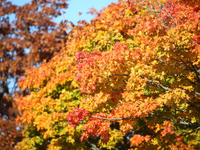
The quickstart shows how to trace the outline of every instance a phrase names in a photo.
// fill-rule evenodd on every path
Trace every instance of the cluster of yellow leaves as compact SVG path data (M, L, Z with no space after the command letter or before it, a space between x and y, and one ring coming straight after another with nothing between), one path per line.
M17 119L17 122L23 124L28 124L29 128L24 128L24 137L23 141L19 143L16 147L16 149L38 149L37 144L33 144L34 141L40 145L39 149L48 145L48 149L61 149L65 148L74 149L79 148L85 149L85 144L82 142L74 147L73 143L80 138L76 136L81 133L77 131L69 125L67 125L66 118L68 111L72 109L79 104L79 99L80 95L77 89L72 88L71 83L73 81L76 68L72 63L73 62L73 58L63 54L62 56L58 54L49 62L45 62L38 68L30 68L26 73L26 78L20 80L19 86L24 90L28 88L31 94L24 97L20 97L17 99L18 105L19 110L23 112L22 116ZM40 144L34 139L35 135L36 134L40 139ZM33 133L33 139L31 137ZM61 145L58 143L62 143Z

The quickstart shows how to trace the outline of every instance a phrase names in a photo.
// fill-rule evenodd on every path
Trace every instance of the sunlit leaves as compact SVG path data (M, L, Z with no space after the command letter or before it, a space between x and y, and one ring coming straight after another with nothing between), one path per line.
M130 139L131 143L131 146L136 145L137 146L143 142L144 141L148 142L150 138L150 136L144 136L146 137L136 134Z

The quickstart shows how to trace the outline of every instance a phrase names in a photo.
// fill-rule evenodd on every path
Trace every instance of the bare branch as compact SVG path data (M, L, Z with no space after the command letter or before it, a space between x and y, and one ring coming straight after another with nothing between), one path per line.
M157 115L153 113L151 113L151 116L153 116L161 118L172 122L176 124L187 125L185 126L194 127L200 127L200 123L198 122L193 123L184 121L185 120L179 117L179 119L182 121L177 121L163 116Z
M185 136L199 130L200 128L200 126L190 132L186 133L183 133L179 135L181 136Z
M104 117L94 116L92 115L91 117L105 120L117 121L118 120L133 120L135 118L108 118Z
M198 122L193 123L184 121L185 120L179 117L179 119L182 121L177 121L173 119L168 118L164 116L157 115L153 113L150 113L150 116L147 116L144 118L155 117L153 116L157 117L162 118L162 119L170 121L176 124L187 125L185 126L192 127L196 127L200 128L200 123ZM91 117L105 120L117 121L120 120L132 120L137 118L110 118L95 116L92 115Z
M172 88L167 87L163 85L159 82L155 81L152 81L147 79L147 82L151 85L158 88L161 88L167 91L171 90ZM195 91L191 92L194 93L196 95L200 96L200 93ZM189 91L187 90L182 88L178 88L180 89L185 91ZM139 76L144 79L146 78L143 76ZM173 88L173 90L177 89L177 88Z
M151 85L155 87L164 89L164 90L168 91L171 89L169 87L163 86L160 82L148 80L147 78L147 82ZM139 76L144 79L146 78L143 76Z

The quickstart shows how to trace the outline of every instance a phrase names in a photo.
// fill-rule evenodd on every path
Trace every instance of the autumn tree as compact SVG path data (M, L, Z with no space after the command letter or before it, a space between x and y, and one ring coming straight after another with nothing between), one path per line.
M174 150L183 149L200 149L199 143L200 137L199 131L200 127L200 100L200 29L199 25L200 17L200 0L151 0L147 1L143 0L124 1L120 0L117 4L113 3L108 6L98 13L94 10L89 13L96 13L96 17L89 23L83 20L78 22L78 25L73 27L70 33L66 44L64 48L48 62L43 63L39 68L32 68L26 71L25 78L20 79L19 86L22 90L29 89L31 94L17 99L19 110L23 113L21 117L18 117L17 121L23 124L27 124L24 130L24 136L23 141L17 144L16 149L59 149L146 149L170 149Z
M19 113L17 110L13 97L21 94L26 95L30 91L26 90L21 92L17 88L17 84L20 76L24 76L26 68L30 66L37 66L44 60L49 61L52 57L54 53L60 51L67 39L66 29L68 24L61 22L58 26L53 20L54 18L60 16L62 9L67 8L66 0L33 0L28 4L21 6L14 5L10 2L5 0L0 0L0 149L9 150L13 149L13 146L22 139L21 131L16 129L15 119Z

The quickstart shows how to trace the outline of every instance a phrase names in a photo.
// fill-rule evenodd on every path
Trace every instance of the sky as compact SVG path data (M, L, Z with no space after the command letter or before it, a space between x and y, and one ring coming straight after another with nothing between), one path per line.
M55 22L59 23L62 20L67 20L72 21L76 25L79 20L85 20L89 22L90 20L94 18L94 16L86 13L91 10L90 9L90 8L94 8L99 11L100 10L104 7L105 7L112 3L113 2L115 3L119 0L68 0L67 4L68 3L69 4L67 9L63 11L67 12L66 13L62 15L58 18L55 19ZM10 1L14 4L19 5L23 5L32 1L30 0L7 0ZM79 16L79 12L83 13Z

